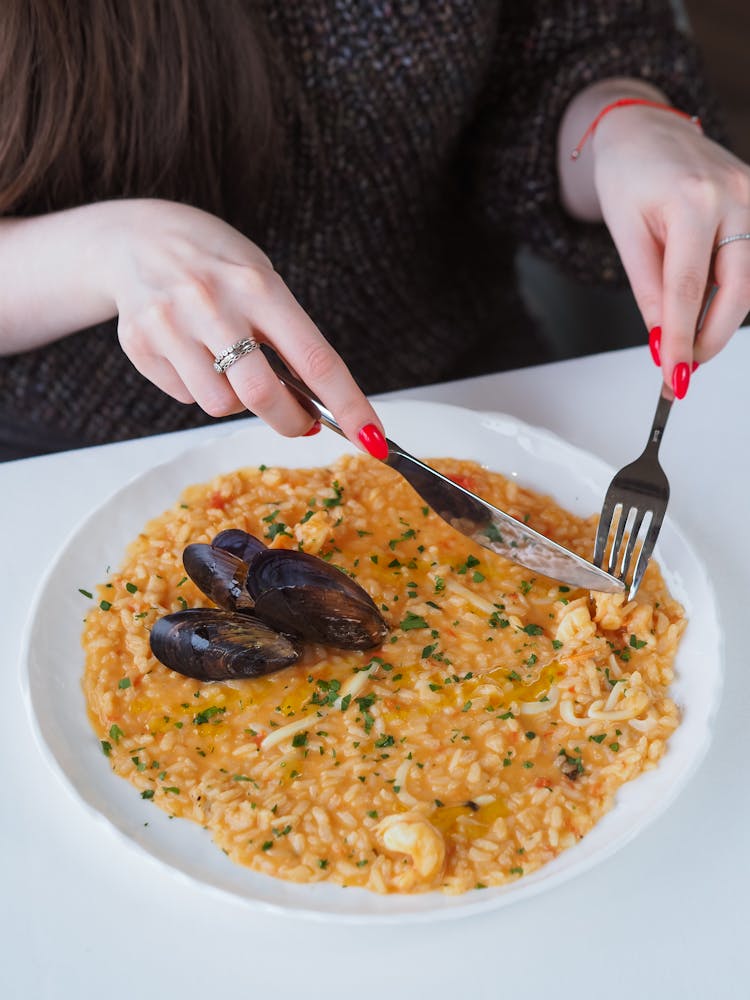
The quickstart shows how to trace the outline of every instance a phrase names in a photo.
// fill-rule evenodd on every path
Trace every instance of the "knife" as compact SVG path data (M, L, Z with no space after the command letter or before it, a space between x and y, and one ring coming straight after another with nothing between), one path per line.
M411 455L391 439L386 438L389 454L384 463L399 473L438 515L455 529L485 548L513 562L570 586L607 593L623 593L626 587L620 580L490 504ZM277 376L303 407L323 425L342 436L346 436L331 413L303 382L293 375L276 354L264 345L263 353Z

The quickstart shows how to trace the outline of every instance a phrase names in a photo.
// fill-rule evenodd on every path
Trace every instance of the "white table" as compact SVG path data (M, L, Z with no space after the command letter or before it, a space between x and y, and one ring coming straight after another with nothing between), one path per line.
M747 998L746 959L750 909L750 803L746 763L749 743L750 667L748 663L750 535L747 518L750 339L745 329L717 359L695 374L687 399L675 405L661 454L672 485L671 512L712 572L725 631L726 677L712 745L699 771L670 809L612 859L547 893L480 916L407 926L335 926L259 913L185 883L147 858L122 846L69 795L39 755L21 698L19 653L22 625L40 574L74 523L131 476L217 430L207 429L0 465L2 572L0 615L0 813L0 996L8 1000L80 997L113 1000L161 998L293 997L370 998L423 996L435 1000L460 997L687 998ZM507 413L546 427L618 467L637 455L645 441L658 391L657 374L644 347L398 394Z

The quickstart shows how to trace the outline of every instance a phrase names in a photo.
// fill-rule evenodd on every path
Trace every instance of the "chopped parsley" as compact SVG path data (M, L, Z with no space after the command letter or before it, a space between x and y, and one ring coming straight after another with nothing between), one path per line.
M226 712L226 707L210 706L193 716L193 723L196 725L202 725L208 723L210 719L217 715L220 715Z
M393 551L399 542L414 538L416 535L416 531L411 528L407 528L400 537L389 540L389 548Z
M417 615L410 611L407 611L405 618L400 622L400 628L404 631L415 630L413 629L430 628L423 616Z
M509 619L502 617L498 611L494 611L491 615L488 621L491 628L505 628L509 626Z
M322 505L326 508L332 508L341 504L344 490L337 480L333 480L332 487L334 493L334 497L323 498Z
M564 774L572 780L585 773L583 764L580 752L574 755L567 753L563 748L559 752L559 756L563 758L561 768Z
M540 625L531 623L520 629L525 633L530 636L535 636L542 635L544 630Z
M469 569L479 565L480 560L472 555L469 555L464 563L457 567L457 573L460 575L466 574Z
M311 703L315 705L326 705L333 706L339 695L341 684L336 678L329 681L324 679L317 679L317 690L312 694ZM342 709L344 708L342 703Z
M369 734L374 724L374 718L369 710L377 699L377 695L373 693L368 694L355 699L363 718L365 732Z
M271 540L280 535L292 536L291 532L289 532L285 523L277 520L281 511L277 509L270 514L262 518L263 522L269 525L268 529L263 536Z

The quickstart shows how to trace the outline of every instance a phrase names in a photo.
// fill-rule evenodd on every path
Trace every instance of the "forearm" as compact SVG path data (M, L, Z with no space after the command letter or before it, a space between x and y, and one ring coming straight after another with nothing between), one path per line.
M656 87L641 80L626 78L613 78L598 82L578 93L568 106L563 116L558 133L558 147L557 156L561 204L572 217L582 221L595 222L603 220L594 178L595 156L595 135L577 160L572 159L571 154L588 127L604 107L620 98L637 98L669 104L668 98ZM618 109L612 115L628 115L629 108ZM616 127L616 122L607 122L608 126Z
M78 330L112 318L117 310L106 280L106 261L109 242L116 231L116 218L127 211L127 202L105 202L32 218L0 218L0 354L18 353L38 347Z

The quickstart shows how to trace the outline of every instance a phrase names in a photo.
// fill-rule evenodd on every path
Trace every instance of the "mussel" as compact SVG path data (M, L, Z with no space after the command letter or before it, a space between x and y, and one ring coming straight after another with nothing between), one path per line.
M245 531L233 528L222 531L212 539L211 546L225 550L248 563L257 553L268 548L261 540Z
M255 603L245 587L248 568L248 563L226 549L203 543L192 543L185 548L183 554L183 564L188 575L204 594L220 608L230 611L239 611L252 609Z
M250 562L245 585L255 602L254 613L274 628L310 640L348 649L368 649L382 644L389 629L369 594L342 571L313 555L296 550L267 549L258 553Z
M343 572L317 557L297 550L269 549L260 540L236 528L218 534L211 544L196 543L186 546L182 559L188 575L217 608L185 610L166 616L155 623L151 633L151 649L160 661L177 672L203 680L256 676L278 670L296 661L299 656L298 638L349 649L366 650L383 643L389 628L368 593Z
M300 653L298 645L287 636L279 634L263 622L248 614L238 614L215 608L192 608L164 616L155 623L150 634L151 651L164 665L181 674L201 680L219 680L254 677L274 672L292 664L298 660Z

